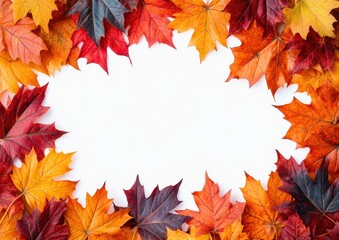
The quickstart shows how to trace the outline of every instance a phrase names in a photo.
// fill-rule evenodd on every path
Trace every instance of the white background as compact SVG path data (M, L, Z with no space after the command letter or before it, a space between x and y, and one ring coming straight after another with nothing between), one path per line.
M187 47L192 31L181 34L174 33L174 42L176 49L160 44L149 48L145 40L129 48L132 65L127 57L117 56L109 50L109 76L98 65L92 64L86 65L86 59L79 59L80 71L70 67L65 67L53 77L39 76L40 84L49 83L47 95L43 105L52 107L42 121L48 123L55 121L58 129L70 132L56 141L57 151L70 152L77 151L70 166L74 169L65 178L79 181L74 197L79 197L80 202L84 203L86 191L92 194L106 182L106 188L116 204L126 206L127 202L123 190L132 187L138 173L142 184L146 187L146 197L157 184L162 188L168 185L173 185L183 179L179 194L179 199L185 201L178 207L196 209L191 193L202 189L207 171L211 179L219 184L223 194L232 188L232 201L243 201L240 189L245 183L245 171L266 185L270 171L275 170L276 148L287 158L292 154L300 161L308 151L295 150L296 145L292 141L282 139L290 125L272 104L280 104L290 102L295 94L297 85L279 90L274 99L264 79L250 89L247 80L235 80L225 83L233 57L229 49L218 45L218 52L212 52L200 65L198 51L193 47ZM305 99L306 94L300 94Z

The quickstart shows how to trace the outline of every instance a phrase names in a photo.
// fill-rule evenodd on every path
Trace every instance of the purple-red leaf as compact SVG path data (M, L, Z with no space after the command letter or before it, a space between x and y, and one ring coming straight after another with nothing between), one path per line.
M188 220L188 217L170 213L170 211L177 207L182 202L177 199L177 196L181 181L173 186L168 186L161 190L160 191L158 185L147 199L145 196L144 187L140 183L138 176L133 186L129 190L125 190L125 192L130 210L130 215L134 218L135 224L142 239L147 240L149 239L156 240L166 239L167 227L173 230L177 229L181 229L181 225Z
M17 222L17 228L20 234L24 239L31 240L60 240L67 239L69 235L68 225L64 224L64 219L63 214L66 209L66 201L56 202L53 198L50 202L47 201L45 206L43 212L39 212L39 210L35 209L32 215L28 214L25 210L22 219Z
M293 69L293 74L302 70L307 69L318 63L320 64L324 71L331 70L334 62L335 42L334 38L326 37L321 37L316 31L315 32L311 26L310 28L305 41L298 32L285 47L285 50L292 49L301 49L295 61Z
M280 237L281 239L298 240L309 240L311 239L310 235L310 231L309 228L306 228L303 222L300 218L298 214L292 214L287 220L284 227L281 232Z

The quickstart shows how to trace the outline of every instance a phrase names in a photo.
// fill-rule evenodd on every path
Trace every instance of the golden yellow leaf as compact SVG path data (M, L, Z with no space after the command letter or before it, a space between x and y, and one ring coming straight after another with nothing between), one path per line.
M332 24L336 21L334 17L330 14L331 10L339 7L339 2L335 0L296 0L293 8L285 8L283 11L286 18L286 22L287 26L291 28L293 34L299 33L305 40L310 26L317 32L318 32L320 36L324 36L335 37L334 30Z
M2 222L0 224L0 239L8 239L12 240L19 239L18 234L16 228L16 221L21 218L22 214L20 212L13 215L6 215ZM3 212L1 212L0 215L1 218L3 216Z
M76 25L72 19L68 18L50 22L49 34L42 31L41 32L40 36L46 44L48 51L41 51L42 60L42 64L45 65L48 70L49 74L54 74L55 70L60 70L61 66L66 64L69 55L71 51L72 45L73 44L71 39L72 35L76 28Z
M193 226L190 231L190 234L184 232L180 230L172 230L168 228L167 229L167 240L212 240L211 235L209 234L205 234L197 236L196 233L195 229Z
M53 10L57 10L57 7L54 1L55 0L13 0L13 4L12 7L14 11L14 20L15 22L23 18L29 13L31 13L33 17L33 21L34 21L36 25L40 25L45 32L49 34L49 29L48 24L50 20L51 18L52 20L52 12Z
M227 25L229 21L229 14L224 11L227 4L228 4L229 0L214 0L210 3L206 4L203 0L171 0L175 5L182 9L182 11L174 14L175 18L168 26L175 29L179 32L183 32L193 28L194 32L190 41L189 46L196 46L196 47L200 54L200 61L203 61L209 52L216 49L216 41L217 41L226 47L226 39L228 34Z
M65 214L66 221L68 222L70 229L70 240L75 239L97 239L98 235L100 238L105 237L105 234L120 234L121 230L121 226L125 224L132 217L128 215L129 209L123 209L112 213L108 213L109 209L112 204L112 199L107 199L107 192L104 184L101 189L97 190L93 197L87 194L86 199L86 207L84 208L80 205L76 199L70 199L67 203L67 208Z
M0 52L0 91L8 90L14 93L18 91L19 87L18 83L25 85L29 85L37 87L39 86L36 75L29 66L25 65L22 61L18 60L12 60L7 51L3 50L5 51Z
M76 182L65 180L58 181L54 179L67 173L70 169L68 166L70 164L73 153L63 154L65 153L56 153L55 150L51 150L47 156L38 162L36 154L33 149L30 154L26 156L25 160L20 168L13 166L13 173L11 176L13 182L16 187L21 193L20 195L23 197L28 209L30 211L37 207L42 212L47 198L50 201L53 197L56 199L65 198L70 195L71 195L75 188Z
M231 224L226 226L223 232L219 233L220 237L221 240L247 240L249 239L247 234L245 233L243 233L243 227L245 227L241 224L241 220L239 219Z

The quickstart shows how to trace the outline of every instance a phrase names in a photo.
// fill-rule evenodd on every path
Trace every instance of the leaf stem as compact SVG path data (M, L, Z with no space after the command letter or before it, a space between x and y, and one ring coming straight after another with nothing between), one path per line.
M135 227L135 229L133 233L132 240L136 240L136 239L137 233L136 235L138 228L139 227Z
M5 212L0 220L0 225L1 225L9 211L13 205L19 198L23 196L23 193L22 193L16 197L10 204L7 208Z

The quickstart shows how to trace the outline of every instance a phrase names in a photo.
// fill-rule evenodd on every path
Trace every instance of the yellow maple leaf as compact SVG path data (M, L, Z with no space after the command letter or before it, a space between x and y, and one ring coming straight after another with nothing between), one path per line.
M238 219L238 220L229 225L226 226L223 232L219 233L220 237L221 240L247 240L249 239L246 233L243 233L243 226L240 219Z
M57 7L54 1L55 0L13 0L13 4L12 7L14 11L14 20L15 22L25 17L28 13L32 13L33 19L36 25L40 25L45 32L49 34L49 29L48 24L50 20L51 18L52 20L52 12L53 10L57 10Z
M25 65L22 61L18 60L12 60L12 59L6 50L0 52L0 92L4 90L8 90L14 93L18 91L19 87L18 82L24 85L28 85L38 87L39 85L36 74L32 70L29 66Z
M112 199L107 199L107 192L104 184L101 189L97 190L93 197L87 193L86 200L86 207L84 208L80 205L76 199L69 199L67 203L67 208L65 214L65 218L69 225L70 229L70 240L75 239L97 239L97 237L105 237L105 234L120 234L122 226L132 217L128 215L129 209L123 209L112 213L108 213L109 209L112 204Z
M22 196L29 210L31 211L37 207L41 212L45 206L46 199L50 200L54 197L56 199L66 198L67 196L71 195L75 188L76 182L65 180L58 181L54 179L67 173L70 169L68 166L70 164L73 153L63 154L65 153L56 153L55 150L51 150L47 156L38 162L36 154L33 149L30 154L26 156L26 157L20 168L13 166L13 173L11 176L13 182L17 189L21 192L19 196Z
M20 212L15 214L10 216L10 215L3 216L3 218L1 218L0 227L0 239L19 239L18 236L18 234L16 228L16 222L21 218L22 214L22 212ZM4 215L2 214L4 213L0 213L0 216Z
M324 36L335 37L334 30L332 24L337 20L329 13L334 9L339 7L339 2L335 0L296 0L293 8L285 8L283 11L286 19L286 23L288 27L290 27L293 33L294 34L299 33L305 40L309 30L310 25L317 32L318 32L320 36Z
M180 230L172 230L168 228L167 229L167 240L212 240L212 238L210 234L204 234L197 236L195 227L192 227L190 230L190 234L184 232Z
M228 4L229 0L214 0L208 4L201 0L172 0L173 3L183 10L182 11L174 14L175 18L168 26L175 29L179 32L183 32L193 28L194 32L190 41L189 46L196 46L196 47L200 54L200 61L203 61L209 52L216 49L216 41L227 47L226 40L228 33L226 25L229 23L229 14L224 11L227 4Z
M66 18L67 19L56 20L50 22L49 34L48 34L41 30L40 36L46 44L48 51L42 51L41 54L42 60L42 64L45 65L49 73L50 74L54 74L55 70L60 70L61 66L66 64L67 60L72 48L72 44L73 44L71 39L72 35L76 28L76 25L72 19Z

